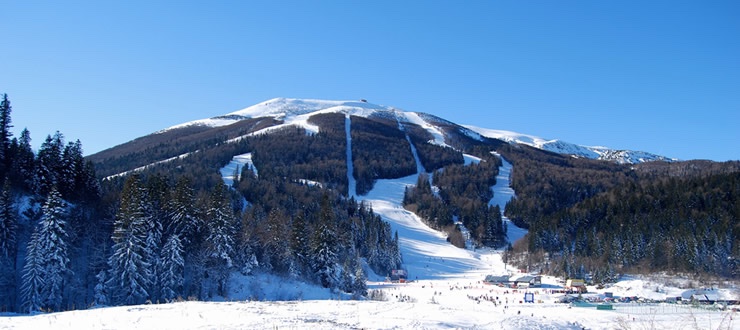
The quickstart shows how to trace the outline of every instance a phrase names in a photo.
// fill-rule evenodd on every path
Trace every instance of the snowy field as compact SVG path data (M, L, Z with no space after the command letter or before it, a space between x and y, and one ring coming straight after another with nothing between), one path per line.
M498 251L488 249L476 250L459 249L447 243L444 235L425 226L418 217L402 208L401 203L405 187L416 183L417 175L395 180L380 180L369 194L359 198L371 204L375 212L391 223L394 231L398 231L405 265L411 283L387 283L383 277L369 272L369 291L385 300L352 301L340 294L321 288L269 275L244 276L236 275L232 278L230 295L217 302L187 301L169 304L115 307L47 314L0 316L0 329L547 329L740 329L740 323L732 312L670 304L615 304L612 311L598 310L594 307L576 307L558 302L564 295L550 292L561 287L560 279L544 276L542 287L519 291L481 283L485 275L518 274L504 264ZM631 276L607 289L590 291L601 294L608 290L616 296L637 296L660 300L668 296L680 296L683 290L646 279ZM496 196L491 203L502 204L515 193L508 186L508 174L512 165L505 161L497 185L492 188ZM222 172L225 178L233 178L234 168L248 164L248 155L243 155ZM509 238L521 238L526 232L509 223ZM721 295L739 300L737 291L723 290ZM525 293L534 293L534 303L523 303Z

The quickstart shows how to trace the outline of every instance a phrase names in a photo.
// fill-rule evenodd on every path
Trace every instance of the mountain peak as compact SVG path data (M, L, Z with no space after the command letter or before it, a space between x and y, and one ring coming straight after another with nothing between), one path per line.
M351 115L366 117L381 112L392 112L397 111L396 108L369 103L365 100L334 100L304 99L277 97L246 108L223 115L188 122L170 127L162 131L191 126L205 126L216 127L228 125L247 118L272 117L282 120L293 118L304 115L316 113L343 113Z

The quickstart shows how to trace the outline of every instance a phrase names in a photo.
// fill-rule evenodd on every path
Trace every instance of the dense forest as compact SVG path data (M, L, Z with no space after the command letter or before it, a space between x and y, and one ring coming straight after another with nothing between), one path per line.
M527 239L514 247L509 256L523 268L538 269L549 273L577 277L591 275L596 282L612 280L619 273L664 271L703 274L733 278L740 276L740 180L739 162L720 163L700 161L670 163L662 162L639 164L634 166L618 165L606 162L571 158L522 147L512 147L501 151L514 165L512 184L518 196L506 206L506 213L518 225L530 229Z

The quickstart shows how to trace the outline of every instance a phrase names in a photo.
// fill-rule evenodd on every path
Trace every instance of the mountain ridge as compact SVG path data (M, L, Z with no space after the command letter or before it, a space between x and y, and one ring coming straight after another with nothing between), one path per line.
M618 149L601 146L583 146L556 139L546 139L533 135L503 130L485 128L464 124L458 124L428 113L404 111L394 107L369 103L365 100L353 101L287 98L281 97L264 101L249 107L222 115L186 122L163 129L155 134L192 126L206 126L214 128L230 125L246 119L270 117L284 122L279 125L265 128L263 132L254 132L253 134L265 133L271 130L293 125L301 127L312 133L318 133L318 127L307 122L309 116L322 113L342 113L366 118L376 116L419 125L426 129L435 137L433 144L447 145L444 140L444 133L437 127L429 123L429 117L463 128L462 133L479 140L483 137L501 140L509 143L524 144L543 150L576 157L615 162L619 164L633 164L656 161L677 161L677 159L642 151Z

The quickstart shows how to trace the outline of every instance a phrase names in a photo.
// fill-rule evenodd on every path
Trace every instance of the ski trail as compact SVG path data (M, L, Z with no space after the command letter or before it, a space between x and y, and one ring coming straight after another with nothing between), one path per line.
M353 173L354 171L352 153L351 130L351 122L350 115L348 112L345 117L346 146L347 169L348 185L348 197L352 197L357 198L356 193L356 182Z
M449 243L445 234L429 227L415 214L403 208L402 203L404 192L406 187L415 185L418 179L418 173L407 177L389 180L378 180L373 189L366 196L360 196L360 199L370 204L374 213L390 224L393 232L398 232L399 238L399 245L403 259L403 266L409 273L410 279L429 280L435 279L442 280L449 280L470 275L472 271L478 271L491 268L490 264L474 251L457 248ZM482 276L476 275L473 277L477 279Z
M490 269L490 262L481 258L480 254L470 250L460 249L447 242L447 235L429 227L414 213L404 209L402 202L406 187L413 186L417 183L419 174L426 172L420 160L416 149L407 134L406 136L417 165L417 174L397 179L377 180L372 190L366 195L358 197L362 200L370 204L374 213L378 215L391 225L392 231L397 232L399 237L399 247L401 251L403 260L403 266L409 273L410 279L429 280L433 279L448 280L469 276L477 279L483 275L471 275L471 271L475 273L484 269ZM404 130L402 125L399 121L399 129Z
M499 154L495 152L491 152L502 160L502 165L499 169L499 173L496 179L496 185L492 186L491 188L494 194L493 198L489 202L489 206L498 205L501 211L502 219L507 227L507 238L510 243L514 243L528 233L528 231L515 225L509 218L504 216L504 211L506 203L516 196L514 191L511 187L510 180L511 173L513 166Z
M256 177L258 176L258 172L252 160L252 152L234 156L233 157L229 164L228 164L219 170L225 185L232 187L235 181L237 182L240 180L241 172L245 166L252 170Z

